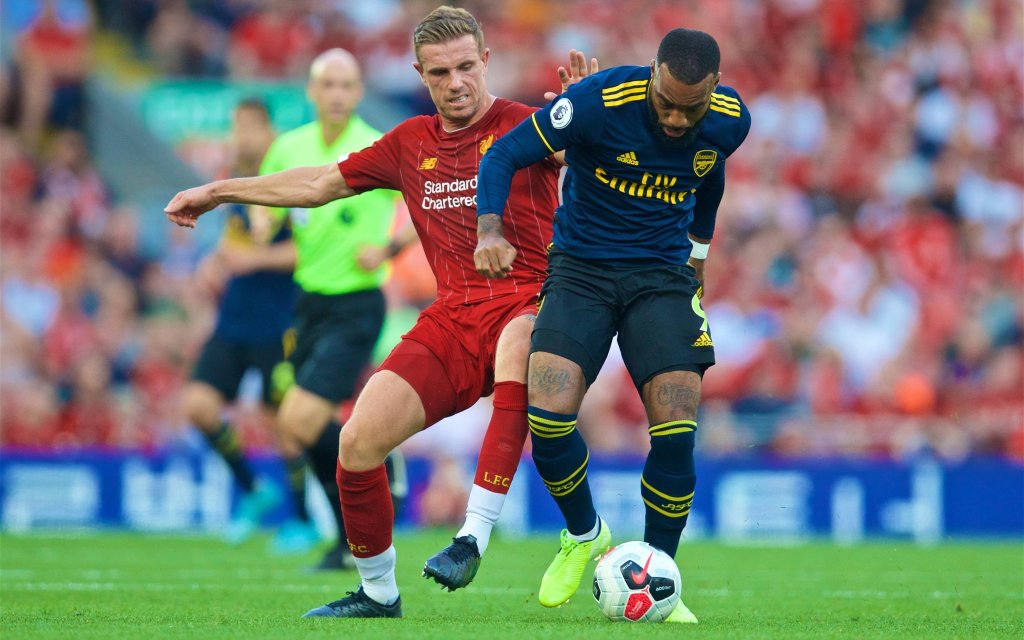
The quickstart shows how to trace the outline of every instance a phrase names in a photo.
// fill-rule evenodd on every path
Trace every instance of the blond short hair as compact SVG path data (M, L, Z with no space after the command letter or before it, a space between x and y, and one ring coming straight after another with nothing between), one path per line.
M437 8L425 17L416 27L413 33L413 46L418 60L420 47L424 45L445 43L462 37L466 35L472 35L476 41L478 52L482 53L484 48L484 41L482 29L471 13L464 9L445 5Z

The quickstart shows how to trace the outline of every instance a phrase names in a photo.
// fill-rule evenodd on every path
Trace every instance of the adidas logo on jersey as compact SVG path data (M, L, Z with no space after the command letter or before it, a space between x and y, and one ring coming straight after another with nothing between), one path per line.
M705 330L701 335L692 345L694 347L712 347L713 343L708 333Z
M616 159L617 161L633 166L638 166L638 161L635 153L631 151L620 154Z

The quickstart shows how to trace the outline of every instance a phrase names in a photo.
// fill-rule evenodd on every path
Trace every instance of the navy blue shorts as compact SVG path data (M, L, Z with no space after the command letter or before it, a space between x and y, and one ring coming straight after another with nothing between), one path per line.
M271 378L273 369L285 356L282 340L266 342L251 342L234 340L213 334L205 343L193 370L192 379L209 385L215 389L230 403L237 397L240 382L248 369L253 368L257 369L261 377L263 402L269 406L276 404Z
M557 249L552 249L549 258L549 275L541 291L540 308L532 336L531 351L551 353L571 360L582 367L588 386L593 383L608 353L612 339L617 334L624 362L638 391L654 375L668 371L685 370L701 374L715 362L713 343L705 314L697 296L698 284L693 267L670 265L609 265L575 259Z

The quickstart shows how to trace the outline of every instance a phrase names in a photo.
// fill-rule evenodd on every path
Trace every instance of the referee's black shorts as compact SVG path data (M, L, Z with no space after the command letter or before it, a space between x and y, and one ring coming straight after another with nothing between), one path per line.
M294 367L296 385L335 404L352 397L363 373L367 368L383 325L386 307L384 295L379 288L337 295L325 295L307 292L300 293L296 308L296 345L289 359Z

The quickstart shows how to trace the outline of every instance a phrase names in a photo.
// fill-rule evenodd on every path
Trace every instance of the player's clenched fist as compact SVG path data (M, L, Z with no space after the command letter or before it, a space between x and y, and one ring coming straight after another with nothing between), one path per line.
M220 204L214 196L209 184L179 192L168 204L164 210L169 220L180 226L194 228L199 216Z
M476 270L487 278L505 278L512 270L512 264L516 255L516 250L502 235L500 217L494 214L489 214L478 217L478 242L474 255L474 261Z

